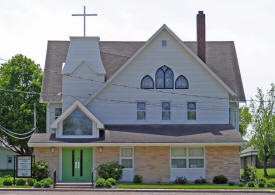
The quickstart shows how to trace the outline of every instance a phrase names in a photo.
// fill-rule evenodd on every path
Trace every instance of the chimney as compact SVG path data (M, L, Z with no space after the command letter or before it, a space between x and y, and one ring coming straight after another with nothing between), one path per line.
M205 32L205 13L204 15L203 11L199 11L197 15L197 54L200 59L205 62L206 62L206 49Z

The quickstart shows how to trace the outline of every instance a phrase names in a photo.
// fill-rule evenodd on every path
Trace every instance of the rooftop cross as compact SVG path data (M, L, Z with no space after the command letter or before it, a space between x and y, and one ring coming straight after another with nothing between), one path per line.
M97 14L86 14L86 8L84 5L84 13L82 14L72 14L72 16L83 16L84 18L84 38L86 35L86 16L97 16Z

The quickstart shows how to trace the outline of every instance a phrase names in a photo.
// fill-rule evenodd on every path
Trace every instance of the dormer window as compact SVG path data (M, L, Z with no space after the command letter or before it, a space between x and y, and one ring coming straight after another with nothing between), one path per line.
M174 75L172 70L168 67L164 65L165 66L163 66L157 70L155 77L156 90L157 89L173 89L174 87Z

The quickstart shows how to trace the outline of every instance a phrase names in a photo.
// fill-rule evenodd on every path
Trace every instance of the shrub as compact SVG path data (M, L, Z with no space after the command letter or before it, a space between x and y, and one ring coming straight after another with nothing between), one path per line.
M41 186L44 188L49 188L51 184L47 181L46 181L42 183L41 182Z
M235 182L231 181L227 183L231 186L234 186L235 184Z
M103 178L98 178L96 182L95 183L95 187L99 188L104 187L105 179Z
M244 184L243 182L238 182L237 185L241 187L245 185Z
M223 175L218 175L213 178L213 183L218 184L226 184L228 180L227 177L226 177Z
M41 183L46 182L47 182L51 184L53 183L53 180L50 178L43 178L45 179L41 180Z
M122 175L122 172L123 166L121 165L117 162L111 161L113 162L108 162L100 165L96 168L97 174L98 172L99 177L106 179L111 178L113 178L117 180L121 179Z
M35 182L34 185L35 188L41 188L41 183L39 182Z
M265 187L265 183L266 182L260 181L258 185L260 187Z
M184 177L177 177L174 182L176 184L186 184L187 183L187 179Z
M116 183L116 180L113 178L108 178L107 181L111 183L113 185L117 184Z
M16 179L16 185L19 186L24 186L26 184L26 180L21 178L17 178L19 179Z
M196 184L205 184L206 183L206 179L202 178L198 179L197 179L193 182Z
M13 178L11 177L5 177L3 181L3 185L6 186L11 186L13 183Z
M266 186L269 188L274 188L275 186L273 183L274 182L268 182Z
M142 183L143 179L142 176L138 175L135 175L133 179L133 183Z
M112 183L110 181L106 180L105 179L104 186L104 187L108 188L112 187Z
M36 180L37 178L37 181L39 181L45 178L48 178L49 177L49 173L48 162L42 161L37 161L39 162L35 163L34 168L34 176Z
M266 184L266 180L262 178L258 180L258 183L262 183Z
M250 181L247 183L248 187L255 187L255 182L254 181Z
M256 169L255 167L249 165L244 168L244 172L242 177L246 182L251 181L256 181L257 178Z
M29 186L33 186L36 181L37 183L37 180L32 178L28 178L28 180L27 181Z

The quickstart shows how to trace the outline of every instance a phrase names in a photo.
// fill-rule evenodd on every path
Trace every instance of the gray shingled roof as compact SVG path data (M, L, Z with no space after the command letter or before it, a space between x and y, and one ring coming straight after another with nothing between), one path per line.
M206 63L212 71L220 77L238 96L238 100L243 101L245 100L245 96L242 83L238 62L234 44L235 43L231 41L211 42L206 42ZM44 74L40 100L43 102L51 101L56 102L61 102L61 96L56 95L62 91L62 75L61 77L62 64L66 59L69 45L69 41L49 41L48 44L46 57L45 70ZM101 56L103 64L107 73L107 79L119 69L145 42L130 42L108 41L101 41L100 44ZM196 42L183 42L195 53L196 53Z
M196 143L201 144L214 143L235 143L237 144L244 141L240 135L240 133L236 131L232 125L224 124L185 124L183 125L105 125L104 136L102 136L98 139L84 139L56 138L54 134L33 134L29 141L30 144L35 143Z

